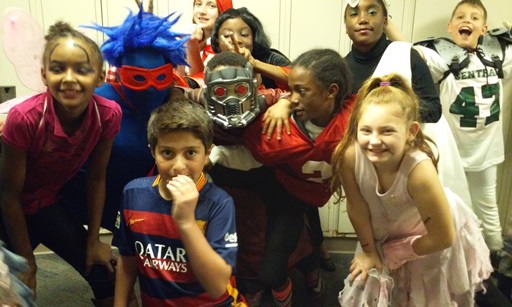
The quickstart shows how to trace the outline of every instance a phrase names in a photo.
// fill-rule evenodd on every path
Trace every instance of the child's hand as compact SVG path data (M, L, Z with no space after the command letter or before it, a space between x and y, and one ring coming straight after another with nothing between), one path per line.
M250 51L250 50L242 46L239 46L236 42L235 36L234 33L229 34L230 39L228 39L223 35L220 36L225 45L227 45L230 52L234 52L239 54L243 56L253 67L254 69L255 64L255 60Z
M27 273L31 271L31 268L26 259L10 251L4 247L4 243L0 240L0 306L30 306L34 305L33 298L34 293L31 288L30 288L18 278L23 273ZM37 266L34 271L34 277L37 270ZM35 290L35 283L33 287Z
M100 264L105 266L110 273L114 273L114 268L112 263L114 259L113 260L112 250L111 246L98 240L92 242L88 242L87 248L86 265L86 269L85 273L87 276L90 272L91 268L94 264Z
M190 35L191 35L189 40L195 40L198 42L202 42L204 38L204 30L199 26L195 24L192 24L190 30Z
M372 268L376 268L380 273L382 270L382 263L379 255L375 253L371 253L363 251L354 256L354 258L351 263L350 270L349 281L350 285L357 277L357 276L361 275L361 283L364 285L368 277L368 273Z
M172 195L173 204L171 213L175 222L180 226L190 223L195 223L195 210L197 203L199 194L194 181L190 177L183 175L178 175L167 182L167 187Z
M29 259L28 264L29 268L27 271L18 273L18 279L24 284L28 287L29 287L33 294L33 298L37 297L36 296L36 291L37 281L36 277L37 269L37 265L35 261L35 257L33 257L31 262Z
M262 118L263 123L262 134L266 134L269 141L272 137L274 130L276 130L277 138L280 141L282 137L283 124L284 124L286 133L290 134L289 118L291 111L291 102L284 98L279 100L276 104L268 108Z

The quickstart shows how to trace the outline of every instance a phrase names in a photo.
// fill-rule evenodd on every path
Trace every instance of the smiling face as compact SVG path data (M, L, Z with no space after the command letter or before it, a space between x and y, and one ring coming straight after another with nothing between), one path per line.
M57 110L62 110L67 113L72 114L81 114L87 107L96 87L101 86L105 77L102 67L89 44L81 39L73 38L58 38L49 48L50 48L44 61L44 66L41 70L41 74L43 82L49 89L55 100L59 102Z
M252 54L253 48L253 34L251 29L249 25L244 22L240 17L227 19L219 28L218 35L226 38L229 43L236 43L238 46L247 48ZM230 51L230 46L228 45L219 37L219 47L221 51ZM231 42L231 34L233 34L235 42Z
M184 175L190 177L195 183L199 179L209 155L210 149L206 151L205 146L199 138L192 132L184 130L175 130L158 136L156 145L152 151L158 171L161 177L159 189L160 193L169 193L166 187L167 182L178 175ZM165 197L170 195L162 195Z
M310 121L315 125L321 127L327 126L332 116L335 98L338 91L337 85L333 84L327 90L315 81L309 70L299 66L295 66L291 70L288 77L288 81L289 87L292 93L291 97L292 107L295 114L302 122Z
M208 37L211 30L216 20L219 15L219 11L218 9L217 2L213 0L196 0L194 4L193 11L193 21L198 25L205 31Z
M373 48L381 37L387 24L387 18L385 10L380 1L374 0L361 0L357 6L353 8L348 5L345 14L345 20L346 32L354 44L354 47L363 52L368 52Z
M419 129L419 124L416 122L409 123L404 118L404 114L400 110L398 106L388 104L384 105L370 104L363 107L357 128L357 141L366 157L378 168L383 167L394 169L398 168L405 152L409 147L408 143L414 139Z
M454 42L459 46L465 48L477 48L479 37L487 32L487 27L483 10L481 8L467 4L462 4L456 8L448 25L448 30Z

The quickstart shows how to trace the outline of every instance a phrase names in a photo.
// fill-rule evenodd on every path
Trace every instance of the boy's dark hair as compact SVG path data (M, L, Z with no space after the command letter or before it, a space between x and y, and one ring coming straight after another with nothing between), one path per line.
M346 63L339 53L331 49L313 49L302 54L291 63L291 68L297 67L301 67L309 71L312 77L322 88L326 89L333 83L337 84L339 89L336 96L334 112L338 112L343 102L351 92L350 72Z
M457 9L462 5L467 5L481 9L483 11L484 23L486 23L487 19L487 11L485 7L481 1L479 0L463 0L458 3L457 4L453 10L451 18L452 16L452 19Z
M175 131L188 131L193 133L203 144L207 151L213 143L213 123L204 109L200 105L185 98L179 98L171 100L152 111L148 124L147 133L148 142L152 151L155 148L159 137L164 134Z
M72 27L67 23L62 21L58 21L49 27L48 33L45 37L46 42L44 47L44 51L42 60L43 67L46 66L45 62L54 46L53 45L55 41L61 38L66 38L66 37L79 39L82 40L89 45L93 52L99 68L102 72L103 62L103 57L99 47L93 40L84 34L78 31Z
M209 60L207 64L207 68L213 71L216 67L222 66L239 67L243 68L246 66L248 61L241 55L233 52L225 51L217 54Z
M219 34L220 36L219 30L223 23L229 19L240 18L251 28L253 39L253 48L252 55L255 59L262 60L267 57L270 52L271 41L264 31L263 26L259 19L246 8L242 7L237 9L229 9L222 13L216 20L211 33L211 45L214 52L219 54L220 50L219 41L220 41Z

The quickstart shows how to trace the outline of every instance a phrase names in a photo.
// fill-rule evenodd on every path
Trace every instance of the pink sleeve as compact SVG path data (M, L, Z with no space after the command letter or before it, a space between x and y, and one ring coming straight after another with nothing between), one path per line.
M102 123L101 122L102 128L102 139L111 139L116 136L120 129L121 122L122 116L122 112L120 106L114 101L101 98L96 101L100 102L102 100L100 108Z
M2 130L2 137L4 142L9 145L19 150L28 150L30 147L34 138L37 126L30 122L29 118L23 113L18 110L18 108L12 108L9 112Z

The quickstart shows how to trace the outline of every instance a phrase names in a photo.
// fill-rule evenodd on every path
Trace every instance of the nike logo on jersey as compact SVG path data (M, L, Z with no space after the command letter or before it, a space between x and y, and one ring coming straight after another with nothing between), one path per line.
M129 226L133 225L134 224L139 222L144 221L144 218L140 218L138 219L130 219L129 222Z

